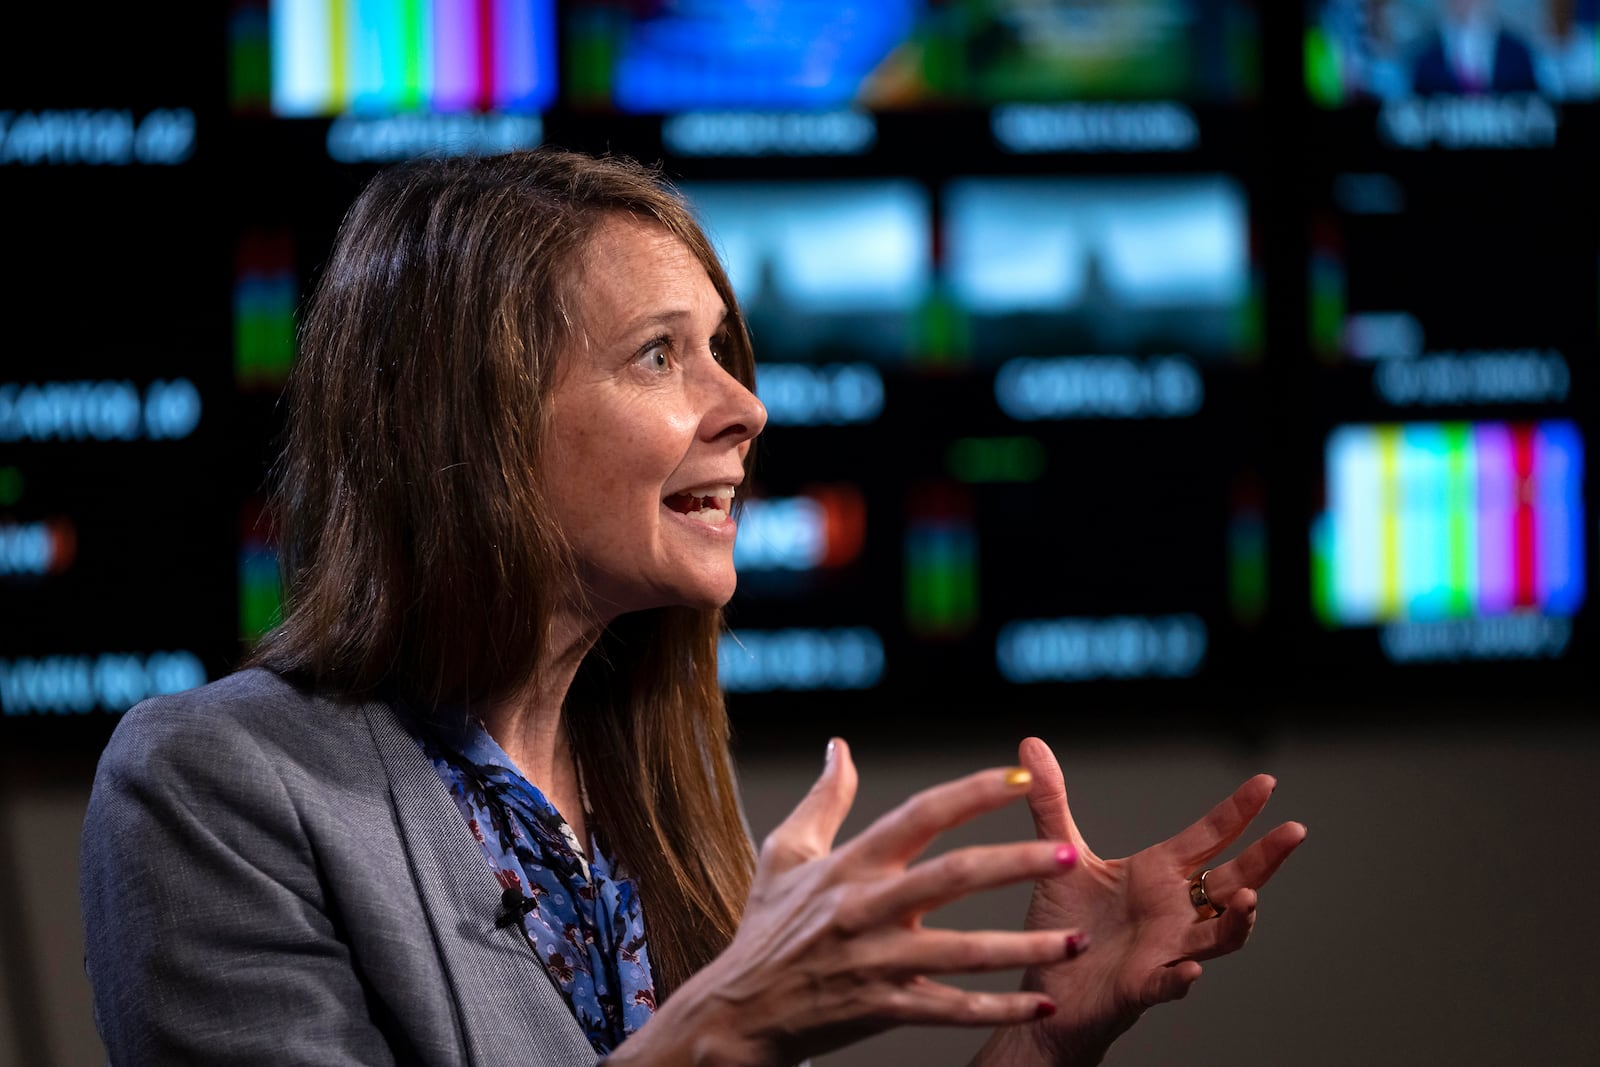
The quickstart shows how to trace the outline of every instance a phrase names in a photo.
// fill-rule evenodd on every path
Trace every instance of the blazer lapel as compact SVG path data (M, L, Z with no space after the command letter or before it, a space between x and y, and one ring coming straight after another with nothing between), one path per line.
M567 1004L520 931L495 925L502 891L458 807L396 711L386 703L372 703L367 708L368 721L384 763L410 867L461 1019L468 1062L488 1067L517 1063L553 1067L594 1063L598 1057Z

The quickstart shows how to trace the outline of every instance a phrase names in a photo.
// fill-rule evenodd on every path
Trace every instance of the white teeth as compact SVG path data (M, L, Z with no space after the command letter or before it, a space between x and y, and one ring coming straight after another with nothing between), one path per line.
M731 501L735 495L735 488L727 484L700 487L682 491L679 495L684 495L696 497L707 497Z
M671 510L708 525L719 525L729 520L736 487L727 483L692 488L674 493L668 499Z

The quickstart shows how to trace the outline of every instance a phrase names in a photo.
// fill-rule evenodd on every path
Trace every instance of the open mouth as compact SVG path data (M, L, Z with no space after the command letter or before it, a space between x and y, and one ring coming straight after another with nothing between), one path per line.
M733 486L719 486L695 489L670 495L664 501L668 508L693 520L715 525L725 522L730 514L734 491Z

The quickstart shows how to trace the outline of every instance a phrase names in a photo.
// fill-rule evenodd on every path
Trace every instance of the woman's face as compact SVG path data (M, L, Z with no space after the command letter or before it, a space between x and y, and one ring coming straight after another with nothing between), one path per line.
M581 580L595 610L607 618L631 611L669 605L722 606L734 592L732 494L743 478L743 459L767 420L764 406L721 364L726 309L705 270L686 245L659 225L619 214L604 224L592 241L575 288L577 338L564 354L551 397L546 483L557 522L575 550Z

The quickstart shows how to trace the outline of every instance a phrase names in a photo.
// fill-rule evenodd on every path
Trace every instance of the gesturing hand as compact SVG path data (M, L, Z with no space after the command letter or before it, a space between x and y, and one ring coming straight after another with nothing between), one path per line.
M973 892L1029 879L1051 882L1075 864L1075 850L1061 842L1044 840L959 849L913 864L939 833L1027 794L1030 776L1015 768L984 771L919 792L836 850L832 845L855 796L856 772L845 744L835 741L822 776L794 811L763 843L744 919L728 949L669 998L655 1018L611 1057L616 1064L685 1062L747 1065L788 1064L899 1024L999 1025L1037 1019L1055 1009L1048 993L1032 991L1002 994L965 991L933 980L929 975L1037 966L1056 974L1078 951L1076 932L1043 922L1032 932L960 931L924 928L920 919L929 911Z
M1307 835L1303 824L1284 822L1251 844L1235 858L1212 869L1204 882L1208 898L1225 911L1219 917L1203 919L1189 898L1189 879L1240 837L1268 800L1277 783L1267 774L1252 777L1203 817L1176 835L1124 859L1103 860L1092 851L1072 818L1060 768L1050 748L1039 738L1027 738L1019 748L1020 761L1033 775L1029 801L1039 837L1075 845L1079 869L1070 880L1050 879L1037 882L1024 924L1026 930L1081 929L1087 934L1092 951L1070 968L1047 962L1027 969L1023 987L1051 997L1060 1011L1032 1025L1000 1031L979 1056L980 1063L1073 1065L1098 1062L1110 1042L1152 1005L1184 996L1201 973L1201 962L1242 948L1254 925L1258 891Z

